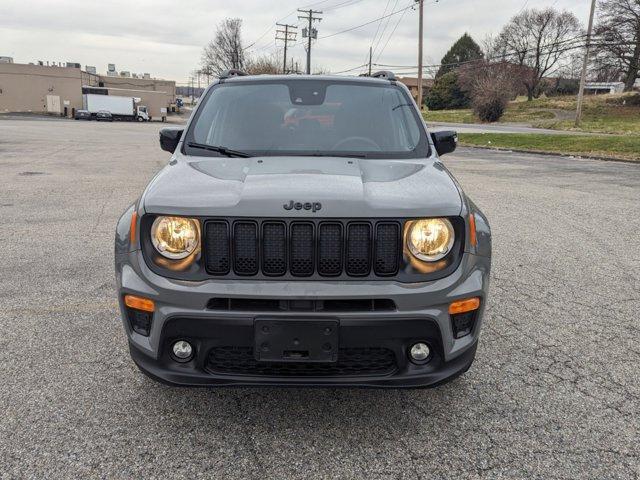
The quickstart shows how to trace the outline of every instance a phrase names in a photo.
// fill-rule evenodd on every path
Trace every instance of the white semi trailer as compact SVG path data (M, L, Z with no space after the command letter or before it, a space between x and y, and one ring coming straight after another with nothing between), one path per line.
M109 111L115 120L136 120L141 122L150 120L146 106L136 105L136 99L133 97L129 97L95 94L83 94L83 103L84 109L90 112L93 118L98 111Z

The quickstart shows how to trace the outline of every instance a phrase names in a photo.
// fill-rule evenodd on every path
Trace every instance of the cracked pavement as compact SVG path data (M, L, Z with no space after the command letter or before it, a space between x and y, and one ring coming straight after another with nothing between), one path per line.
M442 159L490 220L495 241L491 291L477 357L470 371L450 384L430 390L286 389L184 389L158 385L141 374L130 360L117 309L113 269L113 235L117 219L169 157L157 145L158 124L127 124L0 118L0 239L3 247L0 268L0 478L265 478L514 479L637 478L640 474L640 336L637 312L640 307L640 165L478 150L462 149Z

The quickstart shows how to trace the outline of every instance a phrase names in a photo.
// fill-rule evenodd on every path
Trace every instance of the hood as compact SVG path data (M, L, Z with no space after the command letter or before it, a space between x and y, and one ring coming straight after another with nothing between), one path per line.
M145 209L148 213L199 216L260 217L326 217L330 218L365 217L456 216L461 212L462 201L455 183L445 168L439 162L431 160L389 160L324 157L256 157L248 158L190 157L178 156L155 177L146 189L143 199ZM316 204L309 209L304 209L304 204Z

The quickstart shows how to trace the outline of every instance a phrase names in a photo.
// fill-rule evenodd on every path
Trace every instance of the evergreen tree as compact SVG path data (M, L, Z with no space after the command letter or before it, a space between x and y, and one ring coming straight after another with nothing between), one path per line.
M458 75L456 71L452 71L436 78L433 87L428 93L425 99L426 106L431 110L455 109L466 108L470 106L470 99L466 92L461 89L458 83Z
M437 78L457 68L459 64L463 64L470 61L483 59L484 55L480 46L473 40L471 36L466 33L457 40L441 60L441 66L436 75Z

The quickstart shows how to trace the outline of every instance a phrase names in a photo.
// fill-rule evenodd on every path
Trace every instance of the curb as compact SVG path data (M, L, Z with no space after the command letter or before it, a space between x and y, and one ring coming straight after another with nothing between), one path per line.
M534 150L517 149L502 147L487 147L470 144L466 144L461 142L459 146L476 149L489 150L504 152L527 153L536 154L546 156L556 156L581 159L607 161L636 164L636 165L640 165L640 160L635 160L617 157L603 156L587 156L576 154L557 152Z

